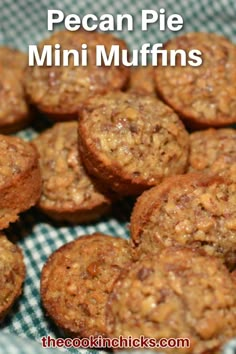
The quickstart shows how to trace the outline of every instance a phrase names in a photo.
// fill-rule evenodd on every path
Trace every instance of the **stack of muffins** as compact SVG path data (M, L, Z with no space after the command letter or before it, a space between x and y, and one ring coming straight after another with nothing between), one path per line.
M131 241L101 234L85 235L61 247L50 256L43 268L41 278L41 291L42 303L47 313L66 335L77 337L101 336L110 337L189 338L191 345L187 348L169 348L163 351L169 353L189 353L198 354L215 353L236 334L236 131L228 126L236 122L236 46L225 38L215 34L189 33L168 42L165 46L166 50L198 48L203 54L203 64L199 67L181 67L178 61L176 66L141 67L131 70L124 66L95 67L96 44L104 44L108 52L114 43L125 49L125 42L108 34L79 32L58 32L39 44L39 53L45 44L60 44L62 49L79 49L82 43L88 43L89 66L85 67L74 67L72 57L68 67L26 67L26 57L22 54L6 48L0 50L1 87L0 92L0 132L7 133L15 131L29 123L35 109L46 115L56 124L37 136L33 142L27 143L16 137L0 135L0 187L1 193L0 228L4 229L17 219L20 213L35 205L52 219L76 224L92 222L111 211L112 204L126 196L138 197L132 212L130 223ZM25 274L22 255L18 247L13 245L1 234L0 276L2 289L0 296L0 318L4 317L20 293ZM7 59L11 52L15 60Z

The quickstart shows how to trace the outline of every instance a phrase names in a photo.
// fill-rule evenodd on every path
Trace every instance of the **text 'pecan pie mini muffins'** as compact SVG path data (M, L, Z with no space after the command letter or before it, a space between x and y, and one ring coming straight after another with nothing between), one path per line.
M139 96L119 92L94 97L87 101L86 106L82 111L79 123L79 147L83 161L89 172L102 180L112 189L122 195L136 195L156 184L160 183L164 177L184 172L187 164L189 145L189 136L179 118L170 108L154 97L144 96Z
M3 55L0 47L0 132L6 134L11 133L24 128L30 122L31 118L31 112L29 106L26 101L26 98L23 86L23 69L18 69L13 66L11 68L11 61L9 61L9 65L2 64L2 60L1 55Z
M193 49L196 49L202 52L203 63L199 67L194 67L189 65L183 66L180 65L180 57L178 57L178 61L176 66L158 66L155 72L155 79L158 92L167 103L174 109L193 127L211 127L224 126L236 122L236 46L224 37L211 33L189 33L173 39L166 43L165 50L177 50L181 49L187 52Z
M96 234L81 237L65 245L52 254L44 266L41 277L41 296L43 305L46 311L56 324L68 334L72 336L86 337L99 335L106 336L107 332L105 321L105 306L108 296L112 289L113 283L119 275L122 268L125 268L131 261L130 247L128 241L123 239L96 233Z
M154 68L150 65L149 65L145 67L138 67L131 70L130 74L130 78L128 88L128 92L141 95L150 95L156 97L156 89L154 79Z
M202 172L210 174L217 174L226 177L235 182L236 182L236 129L208 129L208 130L196 132L190 134L190 145L189 168L189 172Z
M0 230L8 227L9 223L16 221L18 218L18 214L32 207L39 199L41 192L41 177L38 160L38 154L35 147L31 144L17 137L13 137L0 135L0 213Z
M40 155L40 164L43 183L41 197L38 204L40 209L54 219L59 220L65 220L71 222L86 222L97 219L108 211L111 205L111 200L101 192L101 188L89 177L84 169L80 159L78 149L77 122L64 122L55 124L52 128L39 135L34 141Z
M196 250L177 247L164 249L157 257L146 257L131 266L129 270L121 274L114 286L113 291L110 295L107 306L107 323L110 336L116 338L120 336L138 338L142 336L149 338L187 338L190 342L190 347L161 349L161 352L173 354L182 353L194 354L213 353L228 341L234 337L236 332L236 283L234 283L230 274L221 261L213 257L204 255ZM159 352L159 348L154 349Z
M144 193L138 199L131 216L131 232L133 241L138 247L138 255L144 253L157 252L164 247L175 245L182 245L204 249L207 254L216 256L222 259L231 268L236 267L236 184L227 182L220 177L209 176L200 174L188 174L181 176L174 176L167 179L160 185Z
M0 233L0 321L2 321L11 308L16 299L19 297L22 291L22 284L25 278L25 268L24 264L23 255L19 247L9 242L3 233Z
M87 66L79 66L75 65L72 54L69 58L69 65L64 67L62 63L60 66L39 66L29 67L26 73L26 90L33 104L37 106L39 110L57 120L65 120L77 118L77 111L88 97L92 96L97 93L102 94L106 92L120 89L125 85L129 75L129 68L122 65L118 66L96 66L96 46L101 45L105 46L106 53L110 52L112 45L118 45L121 49L127 49L125 42L109 34L81 31L72 32L66 31L61 31L54 34L49 38L41 42L38 47L41 54L45 45L51 45L53 49L53 55L55 54L54 45L59 44L61 50L78 50L81 56L81 49L83 44L87 45Z

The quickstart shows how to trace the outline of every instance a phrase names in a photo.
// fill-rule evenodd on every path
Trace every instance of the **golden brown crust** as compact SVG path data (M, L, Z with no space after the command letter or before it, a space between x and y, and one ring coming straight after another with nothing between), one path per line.
M136 195L156 184L160 183L163 178L169 175L183 173L186 167L189 147L188 134L179 118L171 109L155 98L148 96L139 96L121 92L113 93L102 96L96 96L87 101L86 106L82 111L79 123L79 148L84 164L90 173L103 181L112 189L122 195Z
M111 338L120 336L138 338L142 335L147 338L188 338L190 342L190 348L177 348L161 350L166 353L187 353L197 354L205 352L215 352L220 347L235 336L236 326L236 300L235 296L236 286L229 273L220 260L213 257L208 257L196 250L179 247L172 247L161 251L159 255L147 257L134 264L118 278L109 297L106 310L108 330Z
M165 49L170 50L183 49L187 52L192 49L197 49L202 52L203 64L197 67L192 67L189 65L181 67L179 62L174 66L159 66L155 72L156 74L155 79L158 92L163 99L188 123L194 128L211 127L218 127L227 125L236 122L236 65L235 61L236 53L236 46L222 36L211 33L189 33L173 39L166 43Z
M220 177L209 176L201 174L188 174L181 176L174 176L167 179L159 186L151 189L139 197L132 213L131 220L131 233L134 244L138 246L137 252L138 256L143 253L157 252L164 247L172 245L184 245L190 247L200 248L210 255L214 255L224 260L230 268L234 268L236 264L236 185L226 181Z
M22 291L22 284L25 278L25 267L22 253L19 247L9 242L3 233L0 233L0 290L0 321L2 321L6 315L10 310L12 306L16 300L20 295Z
M66 221L73 224L86 224L94 221L99 219L110 211L110 207L109 203L104 203L97 206L90 206L92 207L85 209L87 210L77 210L73 209L69 210L65 208L64 210L57 210L52 207L39 207L41 211L47 215L52 219L58 221Z
M8 68L14 71L17 76L18 74L21 78L23 77L23 73L27 65L27 54L13 48L3 46L1 47L0 48L0 63L3 67Z
M33 112L31 111L28 112L30 113L26 115L28 116L18 116L17 119L18 120L14 119L14 123L13 124L12 120L10 124L5 124L5 121L3 124L0 128L0 133L3 134L13 134L28 127L32 122L33 116Z
M25 142L19 138L0 135L0 147L1 151L0 162L0 192L1 196L0 201L0 230L8 227L9 223L16 221L18 218L18 214L28 209L36 203L39 198L41 191L41 178L38 161L38 155L36 149L32 144Z
M150 65L149 65L145 67L138 67L131 70L129 83L128 88L128 92L140 95L150 95L156 97L156 91L154 79L154 68Z
M49 38L43 41L38 45L41 52L44 45L54 45L59 43L62 49L72 49L81 51L81 44L87 44L88 48L88 62L87 66L74 66L72 55L70 57L69 66L58 66L42 67L36 66L28 68L25 81L26 85L26 90L32 102L40 110L54 119L59 120L69 120L76 119L78 110L83 106L85 100L97 93L103 93L114 90L119 90L125 85L129 75L129 68L122 66L96 66L96 45L104 45L108 54L112 45L119 45L120 50L127 49L125 42L109 34L81 31L73 32L65 31L61 31L54 34Z
M112 289L113 283L120 273L121 269L127 266L131 261L131 255L129 243L123 239L96 233L92 235L80 237L74 241L67 244L60 248L50 256L43 268L41 276L41 296L44 307L48 314L61 329L71 336L88 337L91 335L96 336L101 335L106 336L107 332L105 322L105 306L108 296Z
M42 193L38 205L41 211L47 214L52 218L58 220L63 220L75 223L81 223L96 220L104 214L109 211L111 204L111 198L102 193L96 182L90 178L84 169L78 153L77 121L75 122L66 122L58 123L38 136L33 142L39 151L41 172L43 181Z
M227 129L210 129L203 131L195 132L190 135L190 145L189 168L189 172L202 172L215 175L220 175L228 178L236 183L236 129Z

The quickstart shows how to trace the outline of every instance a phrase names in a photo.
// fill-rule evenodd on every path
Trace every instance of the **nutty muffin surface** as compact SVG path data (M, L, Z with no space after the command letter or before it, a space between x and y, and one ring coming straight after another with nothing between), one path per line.
M179 58L176 66L160 66L155 70L156 75L155 79L158 92L166 102L182 116L190 125L199 127L222 126L236 122L236 46L224 37L211 33L189 33L173 39L166 43L165 50L175 50L182 49L187 52L193 49L199 49L202 53L203 63L197 67L193 67L187 64L181 68Z
M208 129L208 130L196 132L190 134L190 141L189 172L202 172L210 174L217 174L228 178L235 182L236 182L236 129Z
M26 75L26 90L32 102L43 112L58 120L66 120L76 118L78 109L83 105L85 99L97 93L102 94L106 92L120 89L125 85L129 75L129 69L124 66L104 66L98 67L96 64L96 45L104 45L108 54L112 45L119 45L120 50L127 49L125 42L109 34L81 31L73 32L65 31L61 31L54 34L49 38L41 42L38 47L41 54L44 45L51 45L54 53L54 44L60 44L60 50L78 50L80 53L82 44L87 44L87 66L78 66L74 65L73 56L70 54L68 66L57 66L53 65L48 67L44 66L40 67L36 65L28 68Z
M81 237L65 245L52 254L44 266L41 277L41 296L44 308L53 321L68 334L74 336L85 337L102 335L106 337L107 331L105 321L105 306L108 296L112 289L113 283L120 273L122 268L126 267L131 261L130 247L128 241L110 236L96 233L92 235Z
M28 104L27 104L23 87L20 77L17 77L16 71L9 68L5 68L0 65L0 133L9 133L14 132L23 128L29 123L30 119L30 110Z
M134 243L138 246L138 255L143 253L158 252L164 247L176 245L199 248L203 249L207 254L216 256L223 260L230 268L236 268L236 184L227 182L220 177L215 177L199 174L189 174L181 176L175 176L167 179L159 186L153 188L146 192L138 199L131 216L131 232Z
M6 228L10 222L17 221L19 213L28 209L36 203L41 193L41 177L38 162L38 155L36 149L32 144L28 143L17 137L13 137L0 135L0 192L1 196L0 201L0 229Z
M0 320L3 320L5 316L9 311L11 307L15 301L20 295L22 291L22 284L24 280L25 276L25 268L23 259L23 255L19 247L15 245L8 241L4 234L1 231L0 236Z
M95 183L88 175L82 165L78 151L77 122L63 122L56 124L50 129L44 132L35 139L34 143L38 150L40 155L40 165L43 182L42 193L38 205L41 210L50 216L55 219L76 222L87 222L98 218L103 214L108 211L112 201L102 193L100 188Z
M27 63L27 55L17 50L6 47L0 47L0 132L6 134L14 132L24 128L30 122L32 113L27 102L23 85L24 73Z
M162 349L161 351L167 353L187 353L192 354L213 353L228 341L234 337L236 332L236 284L223 264L217 258L204 256L196 250L177 247L162 250L156 257L145 258L131 266L129 270L123 273L115 284L113 291L109 297L107 308L107 320L110 337L129 336L136 338L143 336L149 338L189 338L191 347Z
M130 75L130 79L128 88L128 92L141 95L150 95L156 97L156 91L154 79L154 68L150 65L149 65L145 67L139 67L132 69Z
M144 190L159 183L166 176L184 172L187 164L189 144L188 134L178 116L167 106L155 98L147 96L139 96L118 92L94 97L87 101L86 106L83 110L79 122L79 147L83 161L89 172L102 180L111 188L122 195L132 195L139 194Z

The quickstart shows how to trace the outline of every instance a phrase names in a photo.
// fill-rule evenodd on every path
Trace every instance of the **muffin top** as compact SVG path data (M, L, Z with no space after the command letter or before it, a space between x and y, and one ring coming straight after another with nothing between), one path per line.
M173 111L173 110L154 97L148 96L139 96L126 93L117 92L108 94L103 96L96 96L88 100L79 120L79 130L81 154L86 165L93 161L94 170L96 169L98 176L102 178L112 176L116 179L112 186L122 193L126 188L126 182L131 185L128 192L132 192L132 188L140 192L149 187L158 184L165 176L184 172L187 163L189 144L188 134L179 118ZM117 185L123 181L125 187Z
M194 122L200 123L204 126L218 126L225 125L236 122L236 46L224 37L211 33L188 33L175 38L166 43L165 47L166 51L183 49L188 53L191 49L196 49L202 52L202 58L203 62L200 66L194 67L189 65L183 66L180 65L180 56L177 60L176 66L159 66L155 71L155 79L158 91L165 101L180 114L184 118L189 119Z
M123 272L115 284L113 291L109 297L107 308L107 320L110 337L116 337L120 336L138 338L142 336L149 338L188 338L190 342L190 347L161 350L167 353L192 353L197 354L216 349L234 337L236 329L236 286L229 273L220 260L200 253L196 250L179 247L167 248L154 257L149 256L134 264L128 270Z
M1 286L0 297L0 319L4 316L18 295L20 295L22 283L24 279L25 275L25 268L22 254L20 249L9 241L1 231L0 233L0 282Z
M151 252L157 252L164 247L174 245L179 245L204 249L208 254L216 256L220 258L231 268L235 268L236 264L236 187L235 183L229 182L220 177L210 176L202 174L187 174L182 176L174 176L164 180L162 184L149 190L140 196L134 208L131 218L131 232L134 243L140 246L140 252L148 253Z
M5 69L9 69L14 72L15 75L19 75L19 78L23 78L24 71L27 65L27 54L20 51L19 50L4 46L0 46L0 65L2 65Z
M16 178L24 173L29 169L29 170L36 161L37 155L35 147L19 138L10 136L0 135L0 148L1 152L0 157L0 188L6 185L11 184L13 179Z
M1 100L0 109L0 129L16 124L23 119L29 116L30 112L29 106L26 101L25 94L22 83L16 76L23 74L18 72L17 73L17 69L12 70L10 67L6 67L1 64L1 57L0 59L0 102Z
M190 135L190 145L189 168L189 172L203 172L209 174L220 175L230 179L236 181L236 129L211 129L195 132Z
M71 242L60 248L50 256L43 269L41 279L41 295L44 307L49 315L65 332L75 336L87 337L91 335L106 335L107 333L105 322L105 306L108 296L112 289L113 283L119 275L122 268L127 266L131 260L131 256L129 243L123 239L96 233L92 235L81 237Z
M81 31L72 32L66 31L61 31L55 33L49 38L41 42L38 46L38 50L41 55L45 45L52 45L53 56L55 53L54 44L60 44L60 50L73 50L78 51L80 56L83 43L87 45L87 56L88 58L86 66L79 65L75 65L72 53L69 57L68 66L61 65L41 66L28 67L26 74L26 90L32 102L37 105L39 109L47 113L58 114L67 114L76 113L84 100L96 93L103 93L109 91L122 89L128 79L129 69L123 66L96 66L96 45L103 45L107 53L109 53L112 45L119 45L120 50L127 49L125 42L109 34Z
M102 203L110 203L109 199L96 187L96 183L89 176L85 170L80 159L78 148L77 126L77 122L64 122L55 124L54 126L41 134L33 141L39 152L40 158L40 164L43 181L43 186L41 198L39 204L43 208L54 208L58 210L71 210L80 208L84 209L91 208Z

